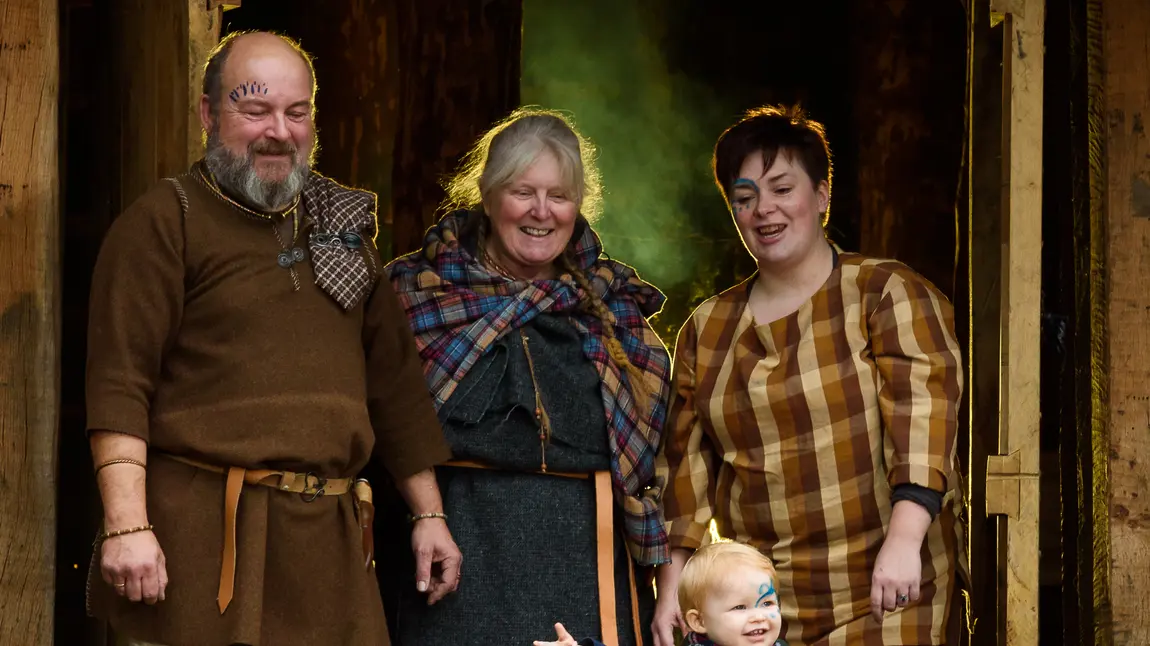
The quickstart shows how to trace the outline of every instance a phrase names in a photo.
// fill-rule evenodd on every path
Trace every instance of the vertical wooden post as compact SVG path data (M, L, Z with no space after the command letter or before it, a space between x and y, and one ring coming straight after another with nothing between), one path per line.
M53 643L53 619L56 528L56 456L59 397L59 242L57 125L59 64L57 3L38 0L9 0L0 7L0 114L0 611L0 644L47 646Z
M190 164L202 155L201 126L199 119L199 99L202 88L204 65L209 54L219 41L222 21L222 15L226 8L239 5L239 0L234 0L226 5L218 0L187 0L187 59L184 66L187 71L187 88L188 104L186 108L188 114L186 135L187 149L185 163Z
M187 0L179 2L146 0L118 0L118 67L121 74L118 92L121 103L123 169L119 184L120 203L114 206L118 213L161 178L182 172L201 154L201 140L197 105L201 93L202 69L207 54L218 40L223 5L209 0Z
M1106 114L1105 157L1107 180L1107 203L1109 308L1108 319L1110 441L1109 445L1110 499L1110 598L1113 614L1113 643L1117 645L1150 644L1150 489L1150 389L1150 289L1146 288L1150 270L1150 144L1146 129L1150 116L1150 5L1143 0L1108 0L1102 8Z
M969 466L969 522L968 555L971 572L971 606L973 637L969 643L991 644L1004 625L997 589L1000 542L999 519L982 514L987 497L986 456L998 453L998 415L1000 354L1001 288L1002 152L1002 25L992 25L989 0L972 0L970 8L970 111L968 193L970 214L967 235L967 352L966 403L970 437L966 461Z
M1042 182L1044 35L1044 0L992 0L992 10L1005 14L1003 66L1003 229L1002 248L1000 414L999 454L987 458L987 513L1007 515L1005 577L1006 587L1006 643L1010 646L1037 646L1038 637L1039 542L1039 414Z

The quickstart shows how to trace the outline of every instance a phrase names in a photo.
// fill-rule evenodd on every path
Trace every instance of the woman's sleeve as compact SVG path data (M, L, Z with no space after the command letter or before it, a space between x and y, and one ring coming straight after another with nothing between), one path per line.
M907 271L892 274L885 287L878 305L868 320L873 355L878 371L878 395L884 434L884 453L889 484L893 487L904 484L915 484L942 493L947 492L951 485L948 481L954 465L959 406L963 383L960 351L954 331L953 308L943 295L921 277Z
M702 545L712 518L715 499L715 450L706 434L695 403L697 330L693 315L684 325L678 336L672 371L671 404L667 438L658 460L658 472L666 484L663 498L664 514L671 548L697 549Z

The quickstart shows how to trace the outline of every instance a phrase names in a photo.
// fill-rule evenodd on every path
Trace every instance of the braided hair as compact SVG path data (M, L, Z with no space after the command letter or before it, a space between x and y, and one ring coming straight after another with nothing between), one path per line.
M652 393L645 379L645 373L630 361L622 344L616 336L614 326L616 319L614 315L602 300L597 295L587 275L577 267L569 252L565 252L560 257L562 268L570 273L581 289L581 298L580 309L595 316L601 321L609 354L618 367L627 374L632 385L632 391L639 409L646 410L651 398Z

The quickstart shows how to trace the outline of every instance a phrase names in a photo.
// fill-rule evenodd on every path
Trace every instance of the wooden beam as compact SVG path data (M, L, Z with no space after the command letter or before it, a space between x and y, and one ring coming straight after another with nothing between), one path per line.
M118 35L116 52L121 73L118 91L122 101L121 118L122 128L123 170L120 180L120 204L115 205L118 213L160 179L184 171L201 153L201 131L196 108L201 92L202 70L207 54L218 40L223 7L210 8L205 0L185 0L181 2L156 2L152 0L121 0L117 17Z
M239 6L239 0L227 4L213 3L220 6L203 8L203 0L188 0L187 24L188 28L187 60L185 66L187 73L188 84L187 88L188 102L187 131L186 135L187 149L186 162L190 164L201 156L203 150L202 129L199 120L199 98L202 92L202 85L206 60L211 51L219 43L223 11Z
M1143 0L1107 0L1102 10L1107 128L1105 138L1107 194L1109 313L1109 387L1110 435L1109 458L1110 486L1110 599L1113 615L1113 643L1117 645L1150 644L1150 489L1150 390L1150 293L1146 282L1150 272L1150 144L1145 126L1150 117L1150 5Z
M971 51L969 159L969 216L967 268L968 276L967 317L967 418L970 434L966 457L970 478L968 558L971 571L971 606L973 635L969 643L996 644L998 635L1005 632L1005 621L998 591L1001 540L999 525L1007 521L981 513L989 499L986 456L998 453L1001 296L1002 144L1002 93L1003 27L991 25L989 0L974 0L971 9Z
M1000 430L998 452L1008 460L993 456L988 460L988 501L993 485L1009 497L1018 497L996 509L988 503L988 512L1015 512L1008 516L1005 570L1006 592L1006 644L1010 646L1037 646L1038 640L1039 544L1039 392L1040 358L1042 181L1044 37L1044 0L991 0L991 10L1004 13L1003 94L1003 238L1001 308ZM1002 479L1014 479L1018 488L1002 488Z
M57 125L59 64L57 3L38 0L9 0L0 6L0 129L0 644L47 646L53 643L56 525L56 461L59 394L59 221Z

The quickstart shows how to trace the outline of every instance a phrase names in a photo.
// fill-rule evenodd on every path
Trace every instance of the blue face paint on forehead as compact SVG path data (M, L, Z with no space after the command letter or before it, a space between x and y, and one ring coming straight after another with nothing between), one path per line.
M756 602L756 606L762 605L763 602L769 597L777 594L772 580L768 579L768 581L760 585L758 591L760 596Z

